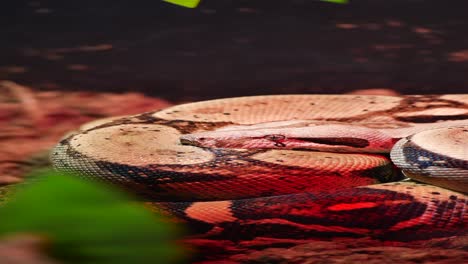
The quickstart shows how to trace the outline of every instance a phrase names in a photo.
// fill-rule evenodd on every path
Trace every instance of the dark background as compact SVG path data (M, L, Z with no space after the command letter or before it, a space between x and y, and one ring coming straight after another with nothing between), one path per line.
M156 0L140 1L101 0L97 1L17 1L3 1L0 5L0 79L8 79L40 89L109 91L120 92L137 91L171 100L182 101L241 95L285 93L341 93L356 89L382 87L392 88L402 93L468 93L468 6L464 0L437 1L411 0L350 0L350 4L343 5L311 0L203 0L197 9L189 9Z

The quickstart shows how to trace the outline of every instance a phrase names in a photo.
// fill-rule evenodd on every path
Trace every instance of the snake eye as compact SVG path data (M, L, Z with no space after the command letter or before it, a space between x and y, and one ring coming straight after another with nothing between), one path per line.
M285 138L285 136L283 135L278 134L274 134L272 135L268 135L263 138L265 138L272 141L276 142L277 141L284 140Z

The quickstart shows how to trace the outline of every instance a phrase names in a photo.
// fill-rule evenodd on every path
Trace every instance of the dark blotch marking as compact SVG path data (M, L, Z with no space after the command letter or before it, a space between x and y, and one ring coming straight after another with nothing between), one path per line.
M404 144L403 151L404 156L407 163L412 164L417 164L419 169L423 170L429 167L433 166L445 168L466 168L468 164L467 161L446 156L436 153L431 152L422 148L410 141L409 141ZM435 163L434 160L441 160L446 161L443 163ZM423 157L426 159L421 160L421 157Z
M280 142L275 142L275 146L278 147L286 147L286 145L284 143Z
M425 115L413 116L399 117L395 117L397 120L405 122L422 123L435 123L440 121L457 120L461 120L468 119L468 115L467 114L464 114L460 115L437 115L439 116L433 115Z
M241 224L237 222L226 222L219 225L223 228L221 234L211 237L214 239L225 239L233 241L252 240L258 237L269 238L289 238L293 237L297 239L303 239L313 237L334 237L338 236L357 237L363 236L348 232L330 231L326 232L322 232L315 230L310 230L304 229L290 225L277 223L253 224ZM270 243L268 247L272 247Z
M285 138L285 136L280 134L272 134L274 135L270 135L264 136L264 138L271 141L275 143L274 145L277 147L285 147L286 145L282 142Z
M308 142L320 144L333 145L333 146L337 145L348 146L358 148L364 148L368 146L369 146L369 141L365 139L355 138L345 137L341 137L343 138L295 138L295 139Z
M273 197L252 199L238 200L233 201L231 208L232 208L234 216L240 220L256 220L281 218L296 223L308 225L339 226L354 228L364 228L372 230L385 230L400 222L416 218L424 214L427 208L426 204L419 202L411 195L406 194L389 190L382 190L367 188L360 188L359 191L354 190L341 190L337 193L326 195L307 193L277 196ZM389 205L381 203L377 203L375 207L352 210L329 211L328 208L333 205L344 203L350 203L350 201L363 202L371 202L389 199L404 201L408 203ZM304 214L290 214L290 212L297 209L296 204L300 204ZM291 237L301 236L300 232L295 234L290 233ZM276 237L281 235L275 231L271 235ZM361 215L367 215L363 219ZM355 219L360 219L360 221L355 221Z

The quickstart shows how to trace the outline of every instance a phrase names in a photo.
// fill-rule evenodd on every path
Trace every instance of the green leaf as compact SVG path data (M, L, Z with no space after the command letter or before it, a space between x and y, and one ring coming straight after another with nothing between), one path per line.
M139 203L130 199L125 193L112 189L102 184L87 181L71 176L49 171L40 175L32 183L19 187L6 204L0 208L0 236L9 235L17 233L28 233L41 235L52 242L51 255L67 263L175 263L182 259L181 248L175 246L175 240L179 232L178 228L169 224L167 219L157 217Z
M182 6L190 8L194 8L199 5L200 0L163 0L163 1L171 3Z
M201 0L163 0L163 1L174 4L190 8L194 8L197 7L200 1ZM347 4L348 2L348 0L319 0L322 1L335 3L342 4Z
M342 4L346 4L350 1L346 0L320 0L322 1L335 3Z

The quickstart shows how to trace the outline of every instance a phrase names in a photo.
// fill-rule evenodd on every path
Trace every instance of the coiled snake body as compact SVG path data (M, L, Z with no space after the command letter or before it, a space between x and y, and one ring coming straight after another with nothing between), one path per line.
M203 238L245 241L260 237L272 239L303 239L328 236L372 237L386 240L407 241L466 234L468 199L468 95L406 96L401 97L340 95L276 95L232 98L178 105L164 110L119 118L103 123L90 124L64 138L53 151L52 159L57 169L77 173L81 176L113 182L145 196L162 210L188 222ZM391 154L393 164L388 157L388 153L397 140ZM414 180L404 179L401 172Z

